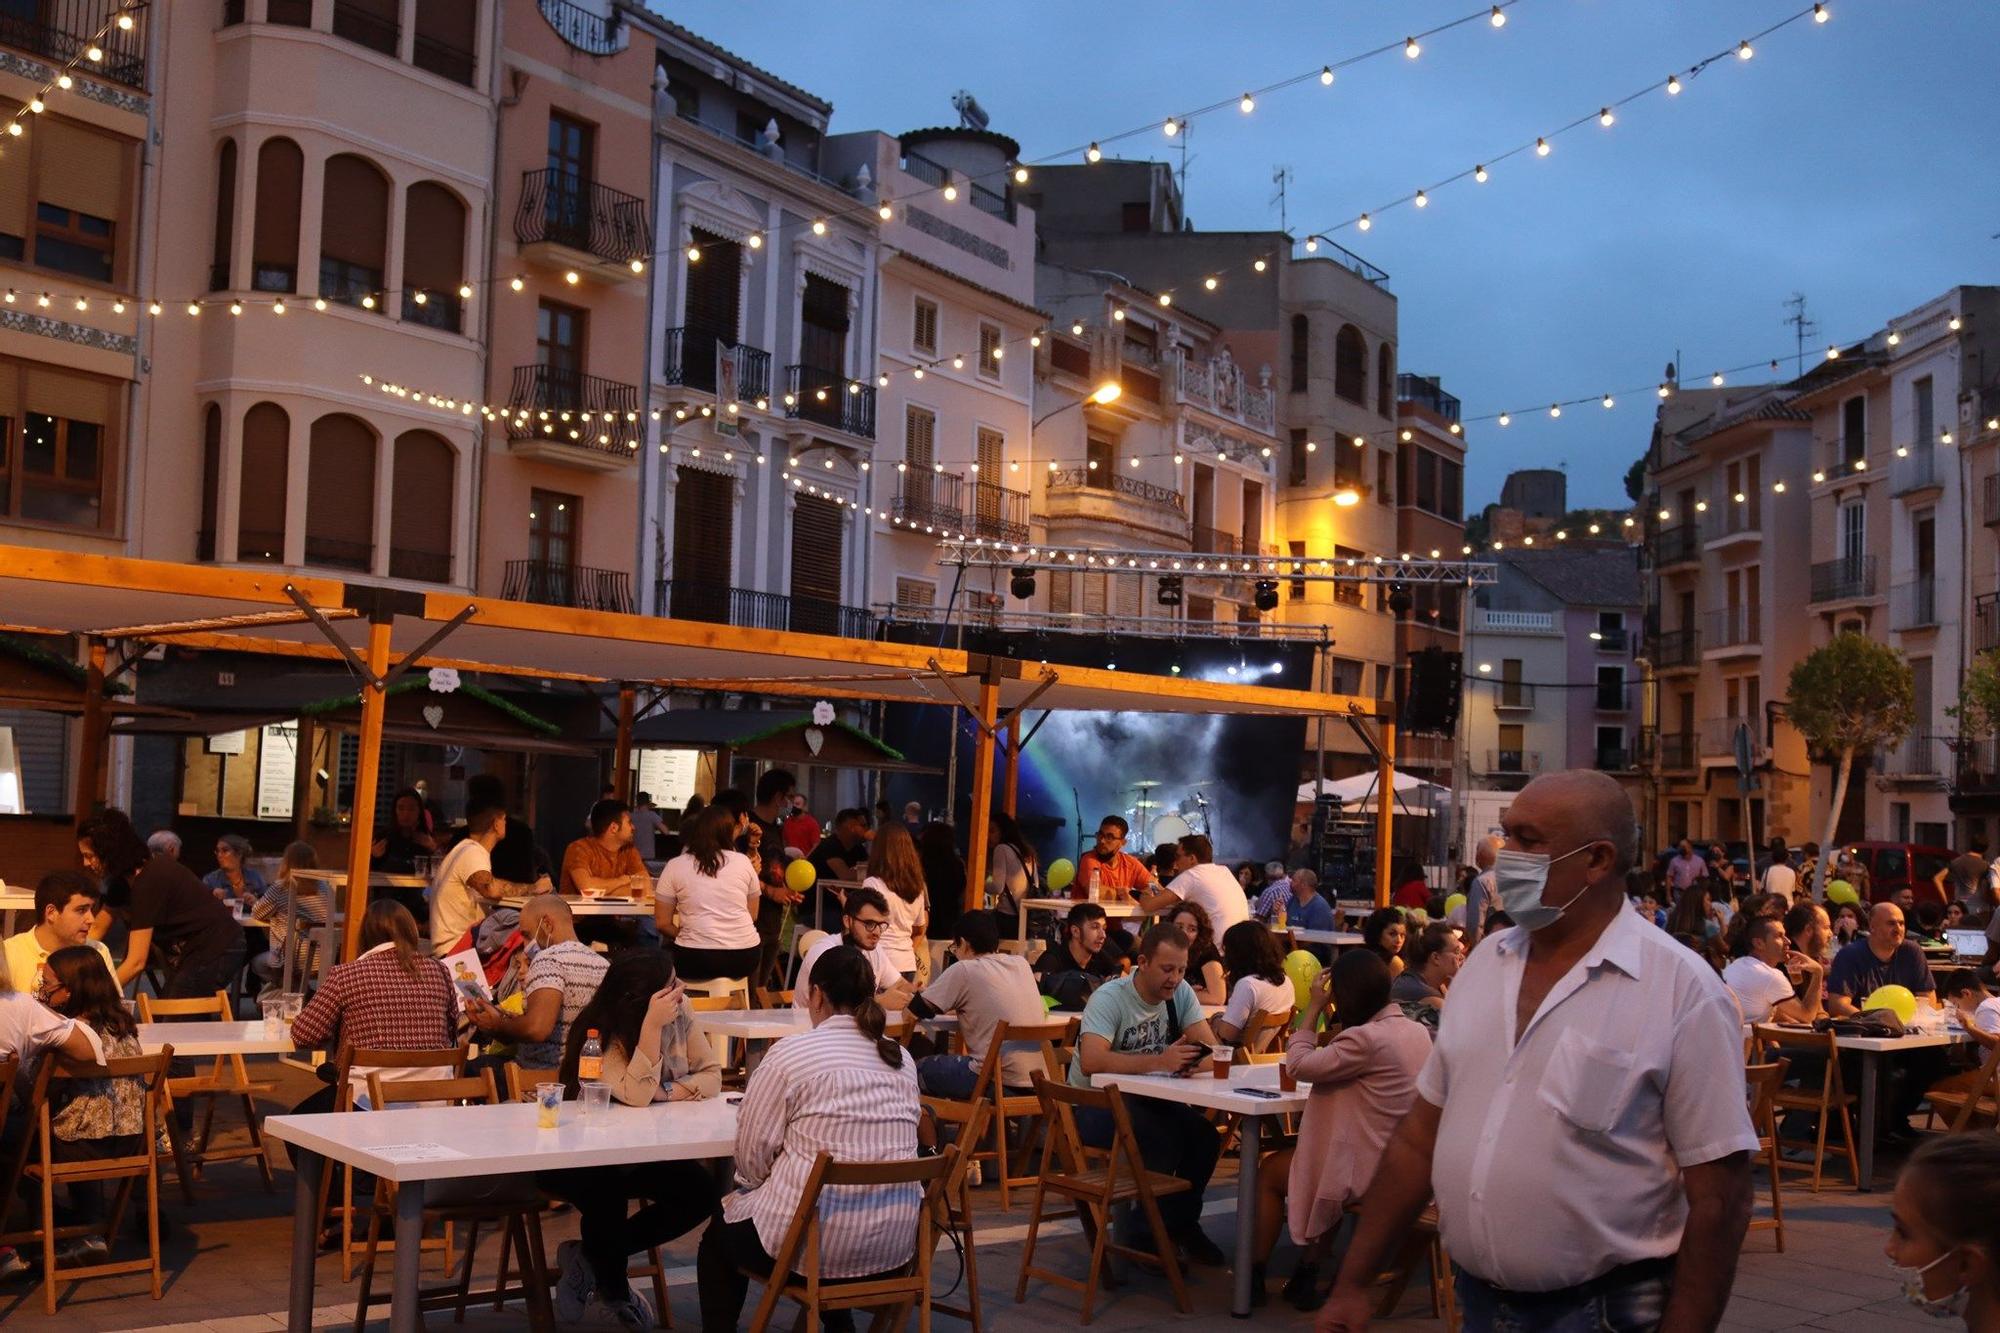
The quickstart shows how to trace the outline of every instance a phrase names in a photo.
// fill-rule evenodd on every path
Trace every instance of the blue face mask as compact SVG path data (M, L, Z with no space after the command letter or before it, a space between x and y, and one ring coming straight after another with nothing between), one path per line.
M1715 938L1720 932L1720 924L1712 918L1703 922L1705 938Z
M1556 907L1541 901L1549 868L1555 863L1585 851L1596 845L1593 841L1554 858L1546 854L1501 850L1496 855L1493 870L1502 908L1515 923L1531 932L1541 929L1556 922L1590 887L1587 883L1568 901Z

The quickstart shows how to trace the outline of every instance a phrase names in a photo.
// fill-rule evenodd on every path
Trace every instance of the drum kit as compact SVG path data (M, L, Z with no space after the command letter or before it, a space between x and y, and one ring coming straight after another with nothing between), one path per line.
M1161 780L1142 779L1134 782L1127 790L1137 795L1128 812L1128 821L1132 830L1132 852L1142 855L1193 833L1209 834L1209 805L1201 789L1212 784L1212 780L1177 785L1190 792L1169 809L1165 800L1153 799L1153 793L1169 785Z

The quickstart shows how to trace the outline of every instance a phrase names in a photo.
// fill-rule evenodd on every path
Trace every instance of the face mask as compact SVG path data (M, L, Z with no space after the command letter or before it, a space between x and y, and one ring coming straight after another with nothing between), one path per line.
M1890 1264L1890 1268L1902 1281L1905 1300L1935 1318L1954 1318L1962 1315L1969 1301L1970 1289L1963 1285L1950 1295L1940 1298L1929 1298L1924 1293L1924 1275L1952 1255L1949 1250L1921 1268Z
M532 961L546 945L538 933L526 943L523 953L526 960Z
M1518 925L1532 932L1552 924L1589 889L1587 884L1560 907L1541 902L1548 871L1553 864L1584 851L1597 844L1587 843L1554 859L1546 854L1501 850L1496 855L1493 871L1502 909Z
M1715 938L1720 932L1720 924L1711 918L1704 922L1704 937L1710 939Z

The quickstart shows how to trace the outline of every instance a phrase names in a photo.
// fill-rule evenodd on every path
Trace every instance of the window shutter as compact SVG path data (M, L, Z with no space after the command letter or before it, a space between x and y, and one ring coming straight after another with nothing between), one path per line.
M418 41L433 43L470 56L475 44L479 5L464 0L416 0L415 28Z
M1103 616L1106 610L1106 575L1080 575L1082 582L1082 604L1081 609L1086 615Z
M687 264L685 327L683 335L683 382L690 387L714 391L727 400L736 398L740 385L716 385L716 345L734 345L740 337L741 253L739 245L720 236L697 229L691 235L703 254L701 260Z
M114 221L120 218L124 209L126 147L124 141L86 127L45 115L37 118L34 133L41 138L36 150L37 194L39 201Z
M325 167L321 249L324 256L381 272L385 266L387 222L387 181L367 160L347 153L329 158Z
M259 148L255 230L252 262L254 271L276 270L292 275L278 290L296 291L303 165L301 149L291 139L277 138L268 140ZM253 277L260 290L273 290Z
M905 462L911 468L929 472L935 464L935 414L921 407L909 406L906 410Z
M914 302L912 345L917 350L933 353L937 350L938 307L932 301L919 297Z
M937 585L930 581L900 577L896 581L896 603L898 607L928 609L934 606Z
M1051 571L1046 576L1049 588L1051 612L1057 614L1070 614L1073 609L1073 592L1072 581L1075 576L1067 572L1056 573Z
M394 444L391 528L390 576L442 582L450 579L455 466L452 450L445 440L429 431L415 430L400 435Z
M791 596L838 604L841 596L842 558L844 529L841 506L814 496L797 497L793 520L793 540L791 560Z
M998 378L1001 372L1001 360L995 357L1001 346L1001 331L996 326L982 323L979 327L979 356L978 369L981 374L989 378Z
M234 199L236 182L237 148L235 140L223 140L219 150L213 249L212 256L213 275L210 290L227 285L233 247ZM26 180L24 174L21 179L21 216L25 219ZM0 184L0 218L14 216L5 211L4 184ZM0 157L0 183L6 180L5 159Z
M105 425L112 420L112 392L110 382L38 367L30 366L26 374L26 411Z
M406 195L404 288L454 296L464 276L465 208L455 195L433 182L420 182L411 186Z
M239 499L239 543L236 558L242 561L282 560L287 508L289 437L290 429L288 414L273 403L259 403L248 409L243 422Z
M28 230L31 162L29 152L17 150L0 155L0 233L24 239ZM16 114L19 108L9 103L0 103L0 114Z
M335 413L312 422L309 445L306 526L307 560L364 569L372 562L376 443L372 430L356 417Z
M731 476L683 466L676 473L673 555L671 573L679 603L684 595L679 589L701 586L718 590L727 588L732 580L734 481Z

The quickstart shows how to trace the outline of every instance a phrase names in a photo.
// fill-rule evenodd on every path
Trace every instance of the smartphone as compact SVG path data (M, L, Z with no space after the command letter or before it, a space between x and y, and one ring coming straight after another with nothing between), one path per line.
M459 978L454 983L462 993L466 996L483 1002L485 997L477 983Z
M1242 1094L1263 1099L1277 1099L1282 1095L1277 1092L1260 1088L1246 1087L1239 1087L1231 1089Z

